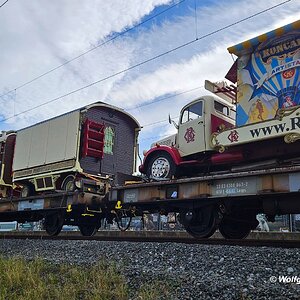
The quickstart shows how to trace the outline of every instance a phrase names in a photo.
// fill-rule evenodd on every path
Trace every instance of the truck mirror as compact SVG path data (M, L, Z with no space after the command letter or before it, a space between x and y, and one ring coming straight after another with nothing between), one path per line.
M179 127L177 123L176 125L176 122L172 120L170 114L169 115L169 123L174 125L174 126L177 130Z

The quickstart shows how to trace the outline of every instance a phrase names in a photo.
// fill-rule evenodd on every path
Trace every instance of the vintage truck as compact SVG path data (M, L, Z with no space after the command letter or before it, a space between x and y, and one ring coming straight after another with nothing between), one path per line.
M298 21L227 49L238 57L226 77L232 83L213 83L206 81L206 88L222 98L214 96L202 96L183 107L181 111L176 134L153 143L151 149L144 153L144 160L139 170L152 178L170 178L174 176L187 175L199 173L204 174L213 170L228 171L253 169L279 166L299 159L300 145L298 141L300 137L300 81L299 77L300 69L300 22Z

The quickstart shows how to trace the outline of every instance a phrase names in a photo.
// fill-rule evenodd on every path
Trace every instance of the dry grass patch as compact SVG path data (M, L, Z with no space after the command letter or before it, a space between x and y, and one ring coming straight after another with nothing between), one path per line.
M172 299L170 292L174 287L165 281L146 282L140 278L135 278L142 282L138 288L130 288L124 276L120 272L115 265L104 262L100 262L92 266L84 266L60 264L52 264L41 259L36 259L32 261L27 261L22 258L4 258L0 256L0 300L16 299L17 300L75 300L123 300L127 299L144 300Z
M0 300L14 299L25 300L55 299L59 300L80 299L102 300L117 299L119 300L128 299L128 290L123 276L117 271L115 266L106 264L102 262L88 268L84 267L65 265L54 265L43 261L39 259L28 262L20 258L14 258L8 259L0 258Z

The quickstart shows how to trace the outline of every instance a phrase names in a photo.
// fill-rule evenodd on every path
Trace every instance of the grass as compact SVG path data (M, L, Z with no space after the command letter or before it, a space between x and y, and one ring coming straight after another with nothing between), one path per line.
M68 300L74 299L105 300L118 300L129 299L129 294L133 295L126 283L126 278L117 270L116 266L104 262L100 262L94 266L86 267L71 265L56 265L48 263L40 259L36 259L32 261L26 261L21 258L11 258L7 259L0 257L0 300L14 299L19 300L38 300L43 299ZM165 288L158 283L152 284L141 285L137 291L134 291L134 299L147 300L155 300L161 297L162 293L166 293Z
M143 300L171 299L169 295L169 291L168 290L169 288L168 283L155 282L154 284L143 284L140 288L137 295L136 299Z

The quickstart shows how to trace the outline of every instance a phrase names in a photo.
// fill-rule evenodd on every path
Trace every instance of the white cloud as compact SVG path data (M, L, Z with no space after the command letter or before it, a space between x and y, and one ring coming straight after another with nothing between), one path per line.
M163 4L174 3L169 0L87 1L72 0L72 2L64 0L58 1L34 0L28 2L11 1L1 9L0 24L1 28L0 39L2 43L0 68L5 71L0 72L1 91L4 92L60 64L86 50L91 46L96 45L105 37L125 29L138 22L156 7ZM21 115L2 124L2 128L10 127L19 128L99 100L108 102L123 107L127 107L149 102L164 95L176 93L202 85L205 79L216 80L222 79L230 67L233 61L225 48L280 26L280 22L288 23L299 19L300 3L293 1L262 15L234 26L161 58L60 100L51 104ZM13 105L14 94L9 95L0 101L2 106L1 113L7 117L35 106L143 61L195 38L194 1L187 1L162 16L165 20L155 21L152 26L141 27L136 31L102 47L23 88L17 90L14 110ZM198 23L197 29L199 37L280 2L279 0L251 2L245 0L235 1L220 0L199 8L197 13ZM186 94L136 110L130 111L143 125L167 118L169 111L174 116L178 115L181 106L204 91L197 91L191 94ZM142 135L146 137L162 135L169 128L160 125L144 127ZM181 7L186 9L178 18ZM203 5L201 0L197 5Z
M256 36L277 27L278 19L283 19L290 22L297 20L300 16L293 3L273 10L267 13L236 25L202 40L196 42L192 45L177 51L167 56L141 68L136 72L132 72L115 84L108 98L116 104L126 101L128 107L152 100L161 95L180 92L204 84L204 79L215 80L222 80L231 66L232 60L226 49L227 47ZM172 22L166 22L158 29L154 27L150 32L144 34L137 39L136 46L140 51L145 59L151 57L189 41L193 40L195 32L195 20L192 12L191 15ZM225 5L225 1L219 1L213 6L202 7L198 11L198 37L214 31L280 2L274 1L253 3L244 0L239 2ZM134 62L141 60L139 55ZM225 14L224 9L231 12Z
M161 61L139 69L138 72L132 72L115 84L108 98L116 104L126 102L128 107L150 102L157 97L187 90L203 84L206 78L213 81L222 79L230 68L233 61L226 48L235 44L254 37L278 27L297 20L300 16L299 12L300 4L293 3L286 5L227 29L208 38L202 40L165 58ZM248 1L240 1L228 7L224 7L224 1L220 1L213 7L206 7L198 11L198 36L202 36L278 3L280 1L275 1L252 3ZM159 36L154 29L137 40L137 44L145 48L149 56L157 54L157 49L166 50L186 42L186 37L193 38L194 20L193 16L188 16L175 21L177 23L167 22L160 27ZM188 99L184 94L173 100L169 100L132 111L130 110L143 124L147 124L166 119L169 111L174 115L178 115L181 107L193 98ZM174 133L174 127L165 123L143 128L141 135L141 149L149 148L150 144L169 133ZM202 90L194 93L194 98L208 93ZM225 14L224 9L231 12Z
M217 48L213 51L195 55L190 59L176 63L171 63L165 66L159 68L153 72L143 74L125 84L116 87L115 91L109 96L117 101L124 102L130 107L142 102L146 102L161 95L171 93L177 93L192 89L198 86L204 85L205 78L213 81L222 80L225 74L225 70L232 64L232 58L228 55L224 55L224 48ZM214 65L219 65L215 69Z
M57 1L33 0L27 3L13 1L6 4L1 10L0 27L1 27L0 40L2 45L0 67L1 94L29 80L98 44L101 40L115 32L119 32L139 22L157 6L170 3L170 0L153 0L141 1L137 0L121 1L99 1L95 0L83 1L76 0L68 1ZM23 88L17 89L17 97L14 97L14 92L0 100L2 107L1 114L6 117L12 116L14 111L12 99L15 99L15 113L18 113L76 89L129 66L133 50L131 41L126 42L127 38L119 39L98 49ZM113 81L119 78L114 78L104 84L92 87L54 103L21 115L16 118L8 120L9 126L19 128L101 99L105 97L111 88Z

